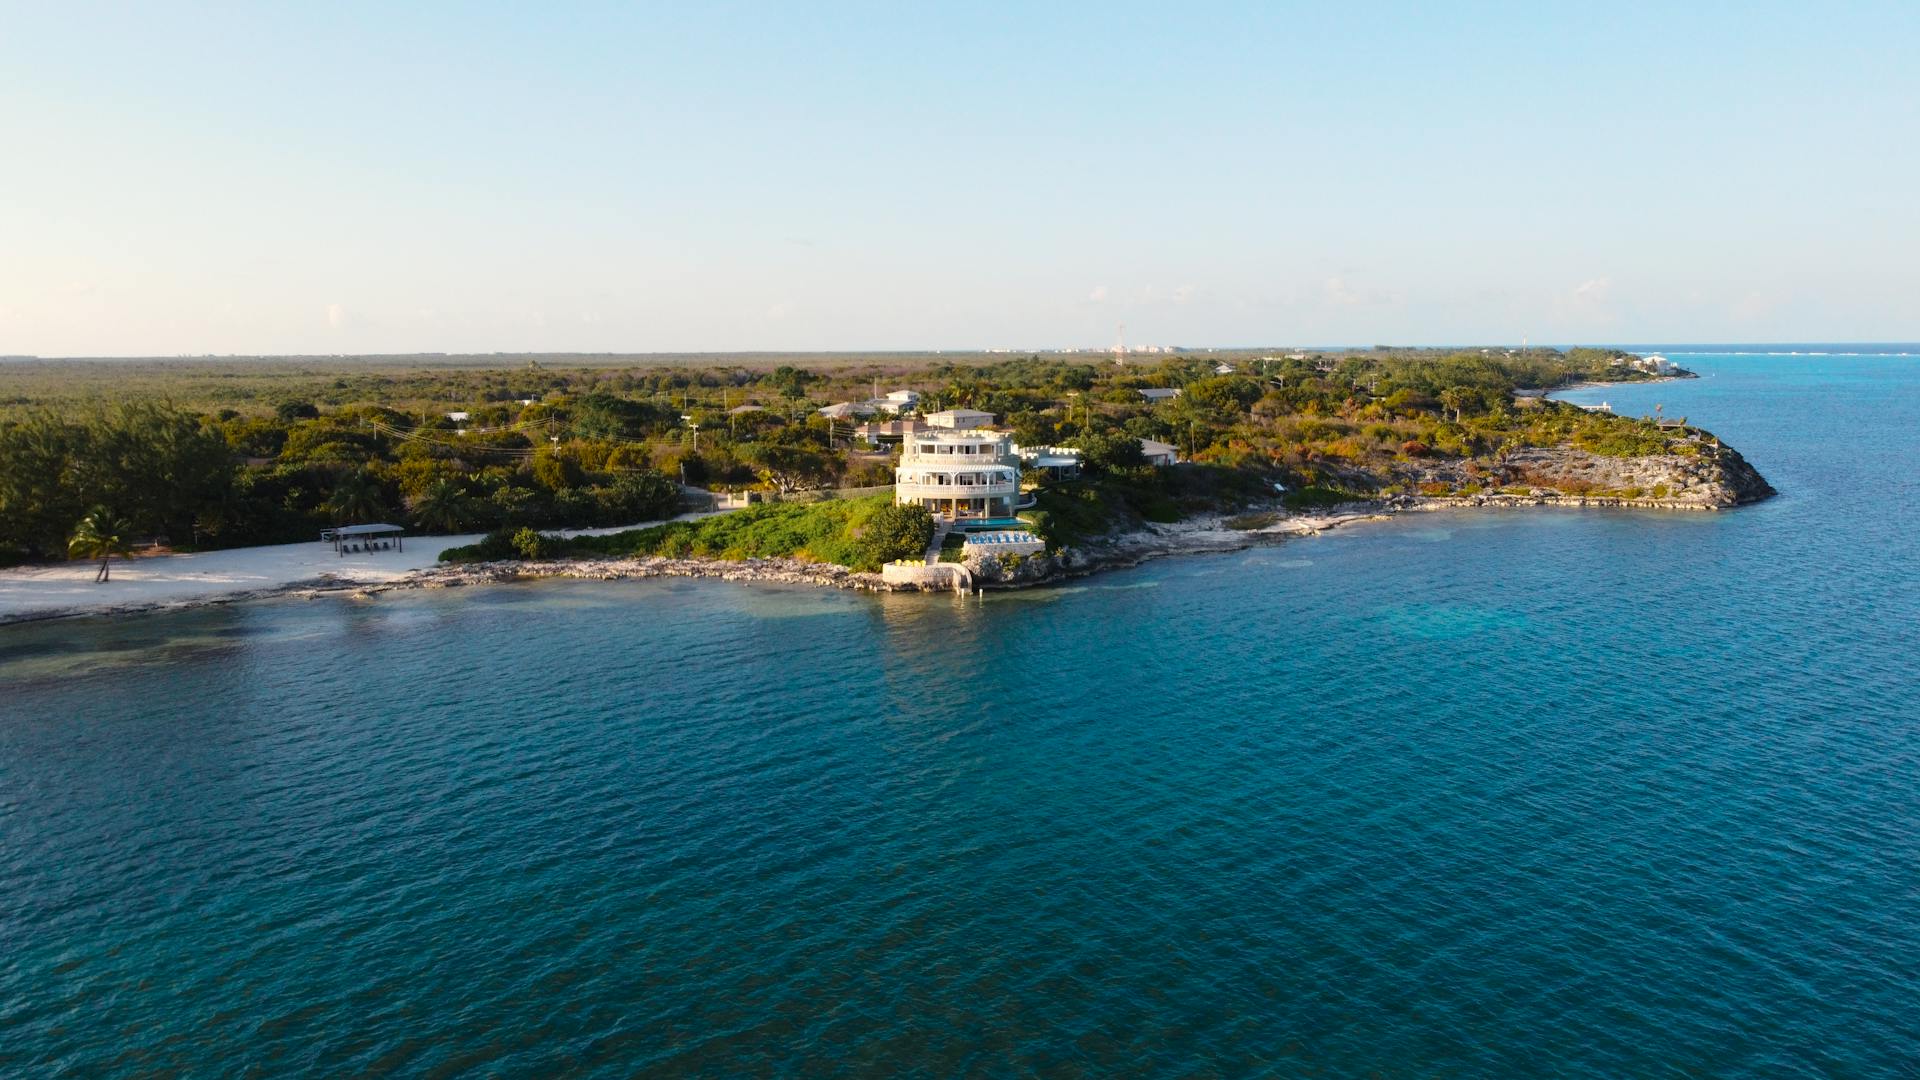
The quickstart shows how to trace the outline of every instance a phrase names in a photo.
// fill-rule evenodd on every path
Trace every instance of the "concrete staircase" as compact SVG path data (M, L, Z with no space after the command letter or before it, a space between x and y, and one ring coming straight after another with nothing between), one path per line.
M936 517L936 527L924 559L927 565L936 565L939 561L939 555L945 539L954 528L954 521L941 517Z

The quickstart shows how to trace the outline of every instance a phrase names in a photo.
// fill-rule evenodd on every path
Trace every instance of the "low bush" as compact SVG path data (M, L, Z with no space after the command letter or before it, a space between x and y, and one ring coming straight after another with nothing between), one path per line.
M1296 510L1324 508L1360 501L1366 501L1371 497L1366 494L1335 487L1315 485L1306 487L1287 493L1282 501L1288 508Z
M872 572L889 560L922 556L933 534L932 515L923 507L896 506L887 495L806 504L788 503L764 504L694 521L683 521L605 535L542 539L557 541L553 554L594 555L617 557L662 556L728 559L788 557L835 564Z
M1223 523L1227 528L1239 531L1253 531L1271 526L1279 520L1279 515L1271 512L1257 512L1233 516L1225 519Z

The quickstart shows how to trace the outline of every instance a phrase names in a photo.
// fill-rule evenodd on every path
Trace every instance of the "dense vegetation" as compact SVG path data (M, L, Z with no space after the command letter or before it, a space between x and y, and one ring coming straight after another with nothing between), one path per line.
M1686 450L1685 432L1513 396L1515 390L1645 377L1607 350L1372 350L1342 354L1224 353L1113 361L1079 356L908 358L862 363L581 366L420 366L391 370L363 360L184 364L171 382L166 364L148 362L120 373L109 361L69 365L61 382L50 363L0 365L0 557L60 558L89 513L113 519L128 539L202 548L310 539L327 526L389 519L435 533L618 525L670 517L681 505L681 485L776 492L889 485L894 452L855 440L850 422L820 416L820 406L904 387L922 392L922 409L965 406L997 413L1022 444L1082 447L1089 476L1042 493L1036 526L1060 543L1130 520L1158 521L1256 499L1283 483L1296 503L1472 483L1472 478L1435 481L1433 463L1494 461L1517 446L1570 445L1614 456ZM759 552L784 545L667 530L659 543ZM1172 443L1190 464L1162 471L1141 464L1140 438ZM1179 388L1171 400L1148 401L1141 389ZM823 533L796 547L819 553L832 544ZM136 388L107 405L106 390Z
M888 495L804 504L766 504L716 516L615 533L564 538L527 529L495 532L477 544L450 549L442 554L443 561L462 562L517 558L534 559L571 556L715 558L732 559L783 557L842 565L873 572L890 560L922 557L935 531L931 514L922 507L896 506Z

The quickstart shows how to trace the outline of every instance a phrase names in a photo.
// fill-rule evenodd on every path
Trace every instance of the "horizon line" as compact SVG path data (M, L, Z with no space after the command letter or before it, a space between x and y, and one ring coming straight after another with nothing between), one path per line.
M623 357L830 357L1059 355L1064 356L1114 356L1112 348L1071 346L1025 347L979 346L944 348L612 350L508 350L462 351L427 350L341 353L317 352L265 352L57 355L0 353L0 362L84 362L214 360L355 360L430 358L458 359L462 358ZM1697 349L1715 351L1799 348L1795 352L1869 347L1920 352L1920 340L1845 341L1797 340L1747 341L1546 342L1536 343L1484 342L1471 343L1273 344L1154 346L1177 351L1138 352L1121 349L1121 355L1154 358L1205 353L1285 350L1322 352L1391 350L1616 348L1629 351Z

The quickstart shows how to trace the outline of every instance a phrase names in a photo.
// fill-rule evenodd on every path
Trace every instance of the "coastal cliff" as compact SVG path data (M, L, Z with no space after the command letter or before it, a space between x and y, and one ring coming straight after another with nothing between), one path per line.
M1607 455L1569 445L1515 449L1491 461L1470 460L1422 466L1409 472L1409 486L1427 498L1471 505L1492 505L1504 502L1715 510L1757 502L1777 492L1739 452L1709 437L1683 445L1684 452L1629 456Z

